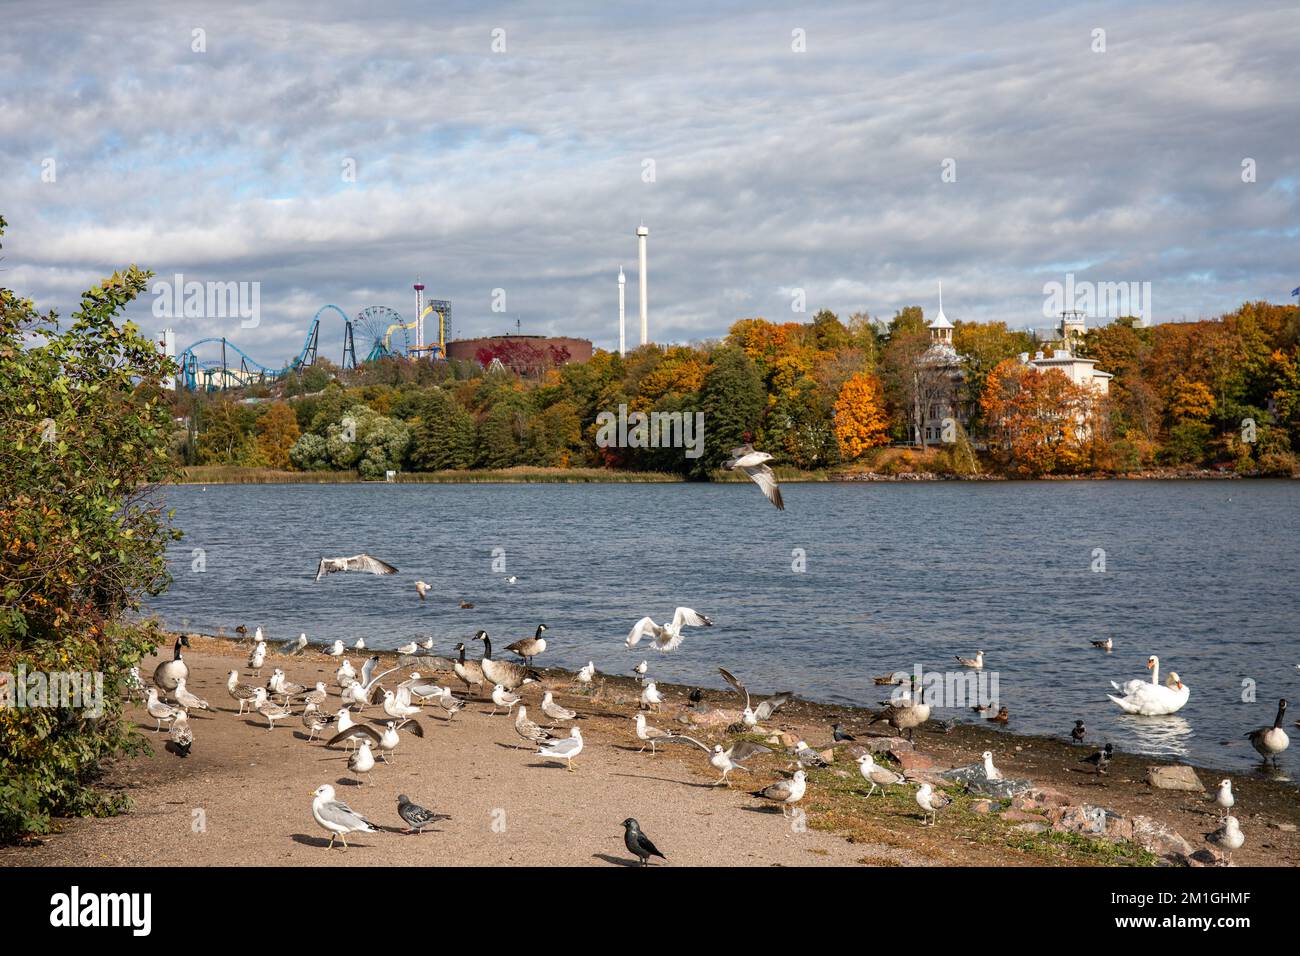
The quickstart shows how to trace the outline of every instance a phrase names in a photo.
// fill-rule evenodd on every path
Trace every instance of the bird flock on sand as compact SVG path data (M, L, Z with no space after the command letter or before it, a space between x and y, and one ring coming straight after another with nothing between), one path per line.
M435 655L433 638L398 646L398 666L382 669L380 655L365 657L358 672L342 639L319 649L340 660L331 689L323 680L309 686L293 682L279 665L262 681L270 653L263 629L235 628L248 645L247 678L229 670L226 689L239 714L257 714L272 733L279 723L300 720L308 742L344 751L352 779L374 785L373 774L393 758L405 735L425 737L421 719L435 712L449 726L473 696L492 707L486 717L508 721L526 750L572 773L586 746L579 711L560 705L548 689L531 711L524 692L543 681L533 662L547 651L547 624L539 624L532 635L504 646L515 660L496 658L490 636L481 628L469 639L482 645L476 660L465 641L455 644L453 658ZM718 673L745 701L740 717L723 742L708 742L649 723L666 702L644 659L630 669L642 688L630 732L651 757L670 745L699 748L719 775L712 785L731 787L730 774L749 771L746 763L781 746L764 726L794 696L780 692L757 702L743 682L724 667ZM215 709L192 689L183 653L191 642L182 634L147 686L135 667L126 679L129 696L141 698L158 734L167 728L167 751L188 759L196 745L191 714ZM312 791L311 817L330 836L325 848L348 847L348 835L389 831L417 835L450 817L415 803L404 793L397 795L397 827L381 826L340 800L332 784L323 784ZM856 739L836 722L828 744L811 748L804 739L784 748L790 764L782 777L748 793L788 816L809 791L809 771L826 767L833 750ZM1160 682L1160 661L1154 654L1146 661L1152 677L1113 685L1109 697L1126 715L1155 716L1173 714L1186 704L1190 690L1175 671ZM678 607L661 623L647 615L634 622L623 643L629 651L645 640L660 654L679 649L691 629L712 627L714 620L690 607ZM898 691L870 718L910 737L932 717L921 687ZM775 507L784 511L784 500L766 454L744 444L722 467L742 471ZM1206 838L1221 847L1227 860L1245 843L1230 779L1220 782L1213 801L1222 812L1220 828ZM867 798L914 782L867 751L855 758ZM320 559L314 580L344 571L392 576L399 569L365 553L346 557ZM1274 760L1290 745L1283 724L1288 702L1280 700L1274 723L1246 735L1265 761ZM926 780L913 792L922 826L934 827L951 798ZM622 821L625 847L642 867L653 857L667 859L632 816ZM591 660L572 676L573 694L591 694L598 670ZM1104 776L1115 752L1112 743L1079 760ZM305 633L278 646L277 657L301 656L311 645ZM1005 724L1010 719L1006 706L974 708L985 719ZM1004 779L987 750L978 767L989 781ZM982 671L986 652L977 649L973 657L954 656L961 667ZM447 672L463 686L463 696L425 675ZM1085 744L1088 730L1080 719L1068 734L1072 744ZM419 579L413 585L421 603L434 589ZM691 691L689 708L704 708L702 690ZM1114 640L1091 640L1091 646L1111 654ZM902 684L903 676L876 677L876 684ZM358 638L350 650L365 651L365 640ZM766 744L751 738L767 733ZM366 713L377 706L383 717Z

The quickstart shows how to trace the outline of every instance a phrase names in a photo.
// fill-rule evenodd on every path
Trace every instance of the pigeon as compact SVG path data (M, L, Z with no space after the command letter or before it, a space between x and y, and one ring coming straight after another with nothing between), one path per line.
M449 815L435 813L417 804L411 802L406 794L399 794L397 811L399 816L408 826L407 833L418 835L423 828L439 821L452 819Z
M631 852L638 857L641 866L648 866L649 856L657 856L663 859L667 859L640 829L638 821L633 818L628 818L622 822L625 830L624 837L625 846Z

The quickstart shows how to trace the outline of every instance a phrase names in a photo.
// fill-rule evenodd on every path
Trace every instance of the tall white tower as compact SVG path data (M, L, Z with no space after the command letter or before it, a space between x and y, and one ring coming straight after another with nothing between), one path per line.
M424 309L424 285L417 276L417 282L413 287L416 293L416 343L417 349L422 350L424 345L424 337L423 333L424 323L423 315ZM416 355L423 356L423 352L419 351Z
M618 301L619 323L619 352L621 356L626 354L625 337L625 293L626 279L623 271L621 265L618 277Z
M159 333L159 347L163 354L174 361L177 357L175 332L172 328L166 328ZM162 388L175 390L177 383L175 376L166 376L161 383Z
M648 341L648 302L647 279L647 239L649 231L642 223L635 232L638 239L639 273L640 344L645 345Z

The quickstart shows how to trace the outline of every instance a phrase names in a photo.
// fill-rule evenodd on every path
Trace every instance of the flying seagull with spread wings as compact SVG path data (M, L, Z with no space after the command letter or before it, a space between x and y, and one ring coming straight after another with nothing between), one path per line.
M760 722L768 720L780 708L792 698L791 692L783 692L764 701L756 708L752 708L750 695L745 685L726 669L719 667L719 672L723 678L737 690L745 696L745 707L742 713L742 721L747 728L756 727Z
M367 554L363 553L351 557L321 558L315 578L317 582L327 574L343 571L362 571L378 575L395 574L399 569Z
M768 500L779 510L784 510L782 495L775 474L766 463L774 457L765 452L756 451L750 443L731 449L732 458L722 463L722 467L727 470L741 470L758 486Z
M652 637L655 649L664 652L672 651L679 646L682 640L682 631L684 627L705 627L713 625L711 619L690 608L684 607L677 607L671 620L663 625L656 624L654 620L647 615L636 622L625 640L626 647L630 649L646 636ZM643 673L638 666L638 673Z

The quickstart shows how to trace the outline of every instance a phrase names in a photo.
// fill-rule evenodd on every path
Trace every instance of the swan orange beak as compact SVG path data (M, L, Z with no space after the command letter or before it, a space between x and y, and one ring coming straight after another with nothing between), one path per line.
M1151 661L1148 661L1146 664L1147 669L1152 669L1153 665Z
M1176 682L1177 689L1182 690L1183 686L1180 680Z

